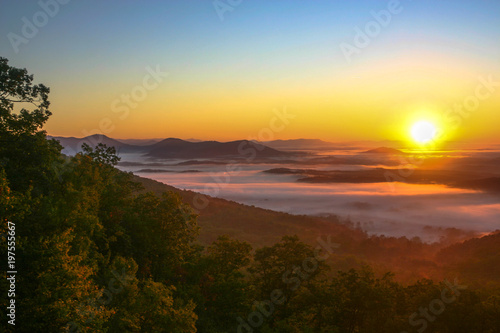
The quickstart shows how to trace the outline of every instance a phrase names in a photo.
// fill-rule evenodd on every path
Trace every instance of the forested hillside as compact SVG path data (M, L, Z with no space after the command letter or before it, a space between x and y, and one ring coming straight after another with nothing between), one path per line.
M500 332L499 279L492 266L498 267L498 234L449 247L435 255L442 245L430 245L414 240L372 237L333 218L327 219L282 214L211 198L208 206L195 212L192 207L194 192L163 192L164 186L120 171L114 167L119 160L113 147L99 145L95 148L84 146L82 152L73 157L61 155L61 147L55 140L47 140L43 126L50 116L47 86L33 84L33 78L26 70L10 67L6 59L0 57L0 212L2 239L2 279L1 330L7 332L380 332ZM6 299L10 286L6 252L14 252L16 270L15 297ZM8 308L13 298L16 303L14 320ZM484 282L481 287L472 284L479 274ZM420 278L426 276L442 276L442 281ZM17 103L30 108L14 112ZM474 269L474 273L464 276L463 268ZM396 277L388 271L396 268Z

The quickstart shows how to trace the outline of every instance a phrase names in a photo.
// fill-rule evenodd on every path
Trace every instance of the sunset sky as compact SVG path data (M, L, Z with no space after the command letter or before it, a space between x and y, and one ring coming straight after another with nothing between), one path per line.
M276 110L285 110L295 116L285 127L273 133L274 139L307 137L335 141L368 140L408 140L412 124L420 120L430 121L443 131L446 140L488 143L499 142L500 79L500 1L370 1L267 1L261 0L219 1L232 9L219 14L211 1L192 0L172 1L71 1L56 8L49 6L50 15L38 13L43 10L37 1L6 1L0 2L0 55L9 59L12 66L27 68L37 82L49 85L52 116L46 127L48 134L79 137L100 132L114 138L164 138L169 137L211 139L224 141L257 137L263 128L269 128ZM347 60L341 45L355 45L357 31L368 28L371 35ZM40 26L32 36L23 36L23 26L37 21ZM169 73L158 76L160 83L150 76L148 68ZM373 13L391 13L389 17L381 15L382 24L376 22ZM139 99L132 97L128 105L123 96L134 92ZM13 47L13 34L25 39Z

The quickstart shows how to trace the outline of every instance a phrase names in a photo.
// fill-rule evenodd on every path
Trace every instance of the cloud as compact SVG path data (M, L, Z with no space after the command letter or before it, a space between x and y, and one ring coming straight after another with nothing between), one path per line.
M295 182L301 176L293 175L279 175L260 172L275 166L267 164L239 165L239 172L227 172L221 165L197 165L198 173L152 173L142 175L182 189L187 189L264 208L296 214L333 214L360 224L368 233L392 236L404 236L411 237L418 236L427 241L438 241L446 228L456 228L480 233L493 231L500 228L500 207L497 196L490 195L477 191L432 184L382 183L363 183L359 184L345 183L312 184ZM180 171L187 170L193 166L173 166L170 162L167 169ZM133 166L121 167L129 172L138 168Z

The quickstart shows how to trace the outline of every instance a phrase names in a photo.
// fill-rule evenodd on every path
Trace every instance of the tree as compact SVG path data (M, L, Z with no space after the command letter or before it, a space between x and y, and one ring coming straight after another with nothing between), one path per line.
M191 252L193 243L198 233L198 228L196 217L191 208L183 203L179 195L172 193L164 193L158 198L152 191L135 197L123 218L124 227L127 233L131 238L131 243L134 250L134 258L139 265L139 278L150 278L156 281L167 281L174 285L179 278L179 271Z
M339 272L331 281L330 289L334 295L334 299L339 300L332 308L334 314L330 317L335 320L329 322L333 325L337 325L341 328L341 332L378 332L381 328L385 328L387 321L390 317L395 315L394 305L398 288L397 284L392 281L392 274L387 274L380 278L376 277L371 268L366 266L359 270L352 269L346 272Z
M223 277L227 277L236 272L243 267L247 266L250 262L252 248L250 244L233 239L226 235L223 235L218 237L216 241L212 243L212 245L208 247L208 257L212 263L211 268L212 266L213 273Z
M94 148L90 147L86 142L82 144L83 155L89 156L92 160L100 166L106 165L111 166L115 166L121 159L116 155L116 151L115 147L107 147L104 143L100 143Z
M50 103L48 100L49 88L42 84L32 85L33 75L28 75L27 69L21 69L9 66L6 58L0 57L0 112L1 120L0 124L2 125L0 132L1 135L9 134L14 136L24 134L28 134L33 135L41 128L48 119L51 113L48 109ZM31 112L23 108L19 115L13 114L14 103L30 103L37 107Z
M90 332L102 331L104 324L111 315L111 311L97 302L101 298L102 290L93 280L93 276L98 267L87 259L87 253L80 251L77 256L70 253L74 250L73 242L76 236L73 230L69 229L64 232L53 236L43 241L40 249L43 253L39 256L44 259L33 263L39 274L36 279L36 289L32 290L32 295L23 297L24 309L29 310L29 317L22 313L22 328L27 331L37 331L54 332L59 331L63 328L67 328L71 331Z
M28 75L27 69L21 69L9 66L7 59L0 57L0 167L4 168L12 190L25 192L32 187L34 195L48 194L50 186L55 176L55 169L62 161L60 153L62 148L56 140L46 140L46 132L41 129L51 114L48 108L50 104L48 100L49 88L41 84L33 85L33 75ZM22 107L18 114L14 112L14 107L17 103ZM23 107L27 104L35 107L31 111Z
M253 280L258 291L258 300L268 300L273 293L277 290L282 292L284 303L276 306L276 310L270 318L271 326L274 321L283 320L287 320L291 315L290 309L293 305L294 300L300 293L305 288L309 285L324 272L327 268L323 261L318 261L315 257L314 250L311 246L301 242L297 236L284 236L280 242L270 247L266 247L256 250L254 258L254 263L250 270L253 274Z
M198 308L197 307L198 321L197 326L201 332L230 332L237 326L236 318L247 316L251 309L249 299L250 286L241 270L250 264L252 247L248 243L229 238L227 235L222 235L208 247L207 254L200 259L196 266L192 267L190 274L195 275L195 270L199 272L197 281L193 281L195 285L190 295L195 294L193 298L197 300Z

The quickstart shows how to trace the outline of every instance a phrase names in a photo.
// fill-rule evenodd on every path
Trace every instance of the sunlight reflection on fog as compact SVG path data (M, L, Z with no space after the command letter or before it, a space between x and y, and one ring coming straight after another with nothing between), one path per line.
M225 165L191 165L175 166L179 161L167 161L149 165L119 166L123 171L131 171L140 176L150 178L182 189L186 189L263 208L296 214L334 214L357 223L369 233L411 237L418 236L427 241L438 240L439 232L431 232L435 228L458 228L480 232L489 232L500 228L500 205L497 197L470 190L453 188L442 185L421 185L401 183L372 183L312 184L295 182L301 176L263 173L262 171L278 167L299 169L298 165L274 164L238 164L238 172L227 172ZM363 170L366 166L340 165L324 166L326 165L304 167L319 170ZM145 161L138 156L125 155L122 161ZM144 169L155 170L155 172L137 172ZM423 228L428 225L433 228Z

